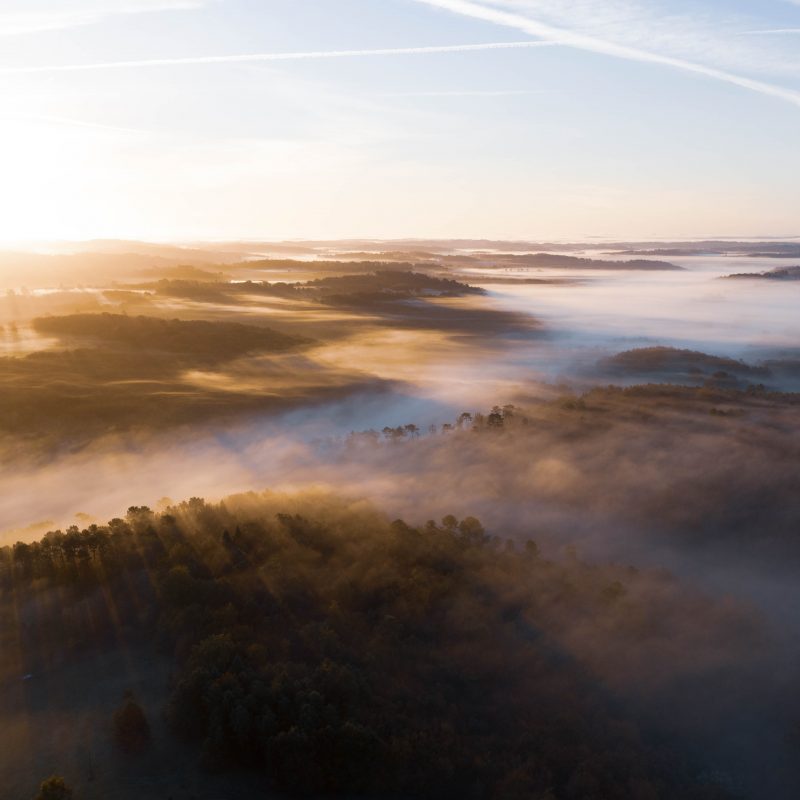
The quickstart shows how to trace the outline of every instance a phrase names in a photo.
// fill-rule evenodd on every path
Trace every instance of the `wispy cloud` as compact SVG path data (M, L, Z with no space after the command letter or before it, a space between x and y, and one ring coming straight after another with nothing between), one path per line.
M25 35L92 25L112 16L169 11L194 10L209 4L209 0L81 0L71 3L70 8L64 8L64 2L53 3L37 10L30 10L30 3L19 0L9 0L0 11L0 36Z
M573 48L628 60L660 65L730 84L758 93L776 98L800 107L800 92L767 82L751 78L702 63L584 33L577 28L562 27L550 24L533 15L540 3L518 0L495 0L490 4L483 0L414 0L419 3L507 28L511 28L531 36Z
M9 67L0 67L0 75L73 72L137 68L149 68L181 66L310 60L389 56L437 54L534 48L552 46L558 43L553 40L541 41L522 41L398 48L263 53L230 55L119 61L78 64Z
M754 30L744 31L738 35L747 36L776 35L793 34L800 34L800 28L781 28L777 29Z
M488 98L494 98L524 96L543 94L542 90L470 90L465 90L418 91L385 93L381 96L388 97L440 98L460 98L464 97L479 98L483 97Z

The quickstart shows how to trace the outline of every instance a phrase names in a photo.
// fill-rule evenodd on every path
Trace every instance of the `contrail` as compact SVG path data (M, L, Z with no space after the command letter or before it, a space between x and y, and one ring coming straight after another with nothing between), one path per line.
M783 28L777 29L754 30L741 32L737 35L746 36L773 35L800 34L800 28Z
M466 97L486 97L491 98L523 96L529 96L545 93L540 90L526 90L473 90L429 91L393 92L383 94L384 97L417 97L444 98L451 97L455 98Z
M433 46L421 47L298 52L276 53L254 53L250 54L120 61L57 65L7 67L0 67L0 75L72 72L136 68L150 68L193 65L293 61L385 56L397 56L536 48L557 45L556 40L538 41L525 41Z
M656 64L696 74L780 99L800 107L800 92L745 77L699 63L618 44L591 36L552 26L522 15L489 7L473 0L416 0L416 2L518 31L556 44L633 61Z

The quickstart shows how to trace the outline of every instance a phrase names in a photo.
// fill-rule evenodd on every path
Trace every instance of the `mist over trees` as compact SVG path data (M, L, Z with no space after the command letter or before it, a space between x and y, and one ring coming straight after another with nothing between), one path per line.
M638 271L636 282L685 280L670 262L577 257L585 247L524 244L493 254L491 242L403 243L379 255L365 242L282 245L287 255L321 260L253 259L270 248L239 245L186 266L169 247L118 262L113 285L103 273L81 288L12 289L2 300L0 423L9 505L39 515L0 550L0 779L12 796L33 796L40 779L48 798L142 798L150 791L199 800L267 795L582 800L707 800L729 798L791 800L799 794L795 729L800 715L791 613L798 548L798 396L781 391L798 379L797 352L774 348L717 356L629 330L602 346L549 311L540 318L501 298L517 282L557 295L603 285L602 271ZM266 485L328 489L217 499L237 487ZM117 513L137 498L146 503L105 524L82 512ZM191 492L215 497L215 502L156 500ZM573 274L512 277L546 268ZM735 291L734 282L715 281L718 292Z
M485 529L476 518L451 515L420 527L389 520L368 506L321 495L290 498L246 495L213 506L196 498L159 513L133 506L123 520L50 533L38 542L0 549L4 672L37 675L51 664L98 650L136 647L171 656L175 667L163 699L169 733L192 743L207 771L259 770L273 788L297 795L511 798L726 798L725 782L710 777L701 753L661 731L631 700L609 692L593 674L592 660L646 634L625 630L636 619L664 625L665 579L626 568L591 566L573 557L559 563L542 557L534 541L517 544ZM130 695L114 715L114 740L127 753L149 746L149 724ZM760 635L746 615L730 617L730 645L744 652ZM683 624L674 606L664 636L672 637ZM668 604L682 604L670 591Z

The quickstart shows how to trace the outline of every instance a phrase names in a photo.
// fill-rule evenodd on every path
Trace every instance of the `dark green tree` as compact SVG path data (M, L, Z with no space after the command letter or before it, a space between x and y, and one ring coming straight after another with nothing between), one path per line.
M57 776L52 776L41 783L40 788L35 800L71 800L73 797L73 792L67 785L63 777Z
M150 727L143 710L130 692L126 692L123 704L115 713L113 720L115 742L122 751L130 753L137 753L146 749L151 740L151 734Z

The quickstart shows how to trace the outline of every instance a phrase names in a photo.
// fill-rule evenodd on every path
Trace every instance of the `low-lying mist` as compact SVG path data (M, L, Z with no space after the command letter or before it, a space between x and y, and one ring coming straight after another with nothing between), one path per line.
M225 669L225 686L252 709L265 701L259 685L285 686L285 673L308 661L322 678L360 667L361 689L345 708L376 725L375 714L400 736L409 714L427 716L426 703L451 686L454 700L440 708L437 718L470 713L459 736L458 751L489 748L493 758L464 763L487 764L491 773L513 770L529 744L528 714L533 713L549 745L536 748L550 770L569 752L562 771L539 778L562 786L583 762L579 752L592 741L592 774L605 781L630 780L631 770L646 784L661 782L665 798L703 797L698 785L727 799L768 789L771 797L789 798L797 785L790 734L798 709L787 699L796 685L785 643L767 619L744 598L719 597L701 582L687 583L659 570L583 558L575 548L556 554L534 509L520 510L518 521L486 527L471 515L407 524L333 488L279 493L248 493L212 506L199 499L163 503L160 515L138 505L107 525L48 535L38 547L0 550L0 579L17 601L0 605L4 659L0 663L0 705L14 734L0 751L0 773L21 780L10 753L23 765L41 760L42 745L31 746L47 725L64 724L86 681L71 668L76 658L102 672L93 702L80 705L84 723L77 757L50 745L51 751L76 776L113 780L114 764L102 737L103 713L124 675L140 687L153 720L159 720L157 686L168 685L167 720L176 731L207 738L204 759L218 768L251 758L241 746L271 734L246 720L214 734L215 715L199 716L192 688L200 677ZM502 427L492 413L446 439L463 453L466 439L507 452L521 434L507 409ZM176 745L160 739L146 769L163 770ZM381 717L382 692L401 692L402 713ZM327 679L315 691L336 698L343 684ZM181 679L162 682L170 653ZM405 460L398 448L416 448L420 439L401 444L395 434L394 459ZM430 746L449 751L452 740L434 736ZM160 652L148 658L146 650L153 629ZM624 743L628 759L607 758ZM287 778L267 760L267 767L279 783ZM452 488L452 502L474 505ZM429 786L414 796L444 796ZM414 716L414 737L428 723ZM514 743L509 767L500 752ZM564 737L560 744L549 737L557 729ZM254 686L252 668L263 670ZM439 765L429 779L443 778Z
M228 592L238 569L256 570L241 586L241 607L263 576L243 554L262 540L285 550L274 589L300 616L319 601L326 614L349 592L327 562L342 541L340 569L370 587L371 569L356 558L413 527L441 576L470 575L448 620L482 642L481 603L495 604L516 648L548 638L540 666L558 655L608 700L720 768L744 796L796 797L796 745L791 739L800 627L797 623L800 501L800 326L795 306L800 283L721 279L729 273L765 271L775 260L753 248L723 257L676 247L657 256L681 268L599 268L615 255L569 246L570 259L544 258L535 249L495 258L488 242L431 248L407 242L381 264L367 242L353 245L350 265L330 242L295 251L309 261L260 260L244 245L216 251L188 267L174 251L156 249L119 262L111 280L101 272L111 253L87 262L86 285L13 289L0 304L0 494L0 546L37 541L50 530L49 541L91 540L110 518L109 542L123 530L155 548L148 524L161 533L172 568L190 563L193 580L221 580ZM31 618L68 596L44 574L28 577L43 606L30 605ZM506 587L499 576L524 551L539 561ZM172 643L182 669L192 649L180 637ZM363 529L381 534L353 544L347 537ZM167 596L136 586L156 605ZM410 608L400 600L389 617L403 616ZM474 561L459 549L478 543ZM200 564L192 553L196 546L211 559ZM233 614L220 600L219 621ZM128 585L113 588L122 605ZM299 585L313 573L320 586Z
M130 496L156 508L163 497L178 498L194 494L216 499L242 488L294 489L312 484L371 499L393 514L412 515L415 523L439 517L455 506L519 537L533 534L543 547L556 553L569 543L595 558L621 557L632 563L665 564L695 574L724 556L719 572L774 569L775 586L795 567L800 553L794 534L800 511L795 463L800 451L796 422L800 408L794 398L726 389L687 389L657 386L560 396L554 387L538 386L532 395L515 397L517 407L501 425L475 431L446 406L424 397L403 397L395 392L373 393L222 428L208 426L184 432L106 438L76 452L62 454L47 462L27 462L20 452L0 475L6 502L3 512L5 528L24 528L34 507L42 519L70 525L77 513L103 518L122 512ZM481 408L462 408L480 420Z

